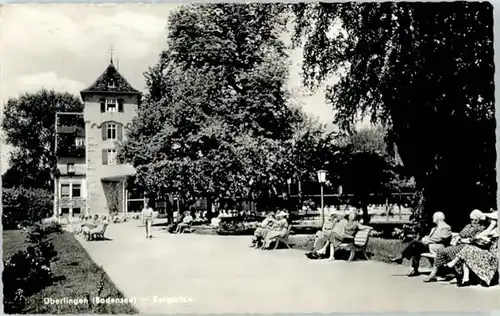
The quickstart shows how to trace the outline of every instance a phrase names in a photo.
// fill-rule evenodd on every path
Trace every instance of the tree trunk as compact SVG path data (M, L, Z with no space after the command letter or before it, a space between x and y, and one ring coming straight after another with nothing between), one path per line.
M173 223L173 216L174 210L173 206L171 202L171 194L168 194L166 197L165 202L166 200L166 205L167 219L169 224Z
M209 222L215 215L212 211L212 207L214 200L209 196L210 197L206 197L206 198L207 218Z
M371 219L368 210L368 203L366 197L362 202L362 213L363 225L369 225Z

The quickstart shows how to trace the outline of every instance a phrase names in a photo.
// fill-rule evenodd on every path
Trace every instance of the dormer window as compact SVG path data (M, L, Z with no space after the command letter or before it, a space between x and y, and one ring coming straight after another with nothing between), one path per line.
M115 82L114 80L110 80L109 85L108 83L108 88L112 89L116 88Z
M106 112L117 112L118 105L118 101L115 99L106 99Z

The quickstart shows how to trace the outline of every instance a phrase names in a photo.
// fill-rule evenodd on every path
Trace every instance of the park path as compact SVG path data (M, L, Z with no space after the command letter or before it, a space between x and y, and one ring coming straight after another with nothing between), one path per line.
M329 263L323 260L306 260L303 251L291 250L262 251L248 248L250 237L200 235L193 234L172 235L154 228L154 238L150 240L144 238L144 229L137 220L121 224L110 225L106 233L110 241L89 242L79 239L96 264L101 265L119 289L128 297L136 297L138 310L143 313L245 313L370 312L404 311L408 312L427 311L475 311L498 310L500 306L500 291L498 287L488 289L479 287L461 288L447 284L424 284L420 278L406 278L407 268L373 261L358 261L349 263L344 261Z

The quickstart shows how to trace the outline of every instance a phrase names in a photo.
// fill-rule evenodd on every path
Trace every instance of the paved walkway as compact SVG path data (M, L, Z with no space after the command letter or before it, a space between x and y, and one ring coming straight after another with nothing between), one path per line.
M500 288L460 288L447 284L424 284L420 278L406 278L407 268L373 261L361 261L348 263L344 261L329 263L323 260L310 261L305 258L303 251L291 250L262 251L249 248L249 237L197 235L193 234L172 235L154 228L154 239L148 240L143 237L144 230L137 221L109 226L106 236L113 241L91 242L82 241L83 245L95 262L103 267L119 289L128 297L136 297L138 310L144 313L258 313L354 312L421 311L474 311L500 309Z

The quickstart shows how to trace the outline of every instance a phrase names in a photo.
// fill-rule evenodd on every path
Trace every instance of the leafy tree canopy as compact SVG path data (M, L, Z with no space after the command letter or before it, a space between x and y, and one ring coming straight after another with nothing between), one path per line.
M455 215L449 220L460 225L468 220L467 213L473 208L489 209L496 206L494 91L493 34L493 6L489 3L481 2L427 3L320 3L291 5L296 18L295 41L304 44L304 83L312 89L332 75L340 76L340 81L328 89L326 97L336 110L333 121L349 131L359 114L369 116L374 123L380 123L388 127L388 145L396 145L406 170L415 180L422 193L423 219L428 219L432 212L439 210Z
M301 176L307 166L304 156L294 157L294 153L312 154L304 146L322 144L323 126L307 124L304 114L298 109L289 105L289 96L286 85L288 70L286 49L279 37L287 19L281 15L282 5L244 4L246 5L226 4L194 5L183 7L171 16L167 41L169 48L161 54L160 61L145 74L148 87L148 93L129 132L127 142L120 152L121 160L132 162L138 171L137 180L152 190L164 193L175 192L185 194L187 198L200 196L219 198L231 196L247 196L251 191L259 193L274 193L277 185L283 184L289 177ZM298 165L293 159L302 159Z
M55 131L55 120L56 112L83 112L83 105L79 98L68 93L63 93L43 89L34 93L23 93L19 97L9 99L5 107L2 125L6 143L15 147L9 158L10 167L3 176L4 185L13 186L22 186L26 188L50 188L51 173L56 166L56 158L54 153Z

